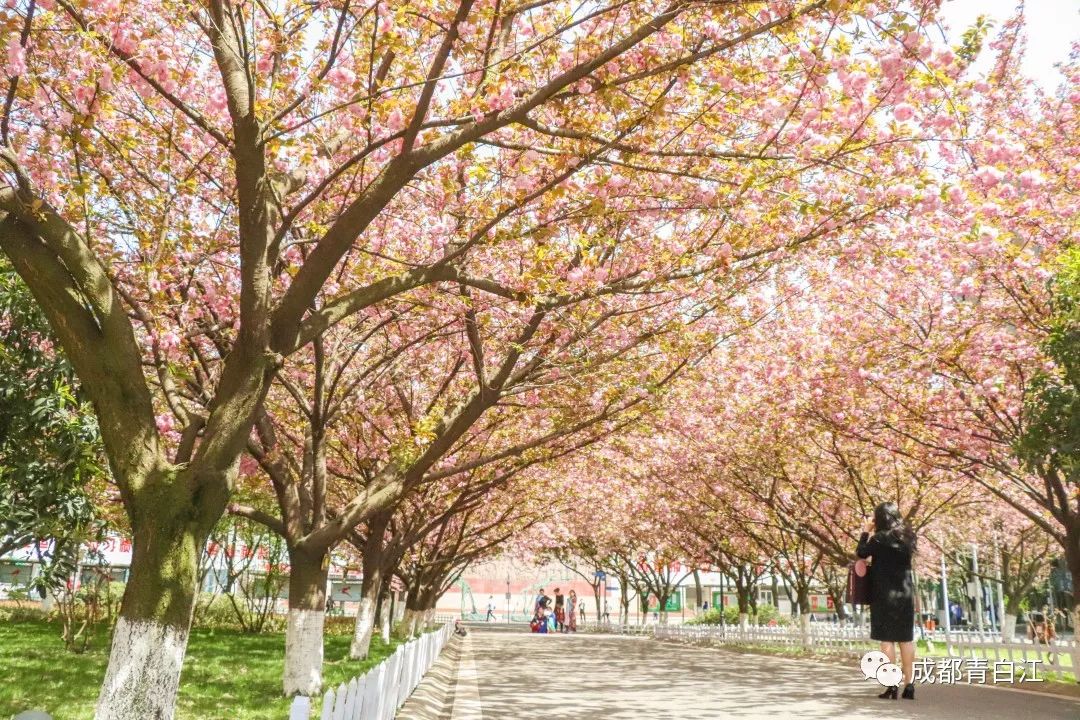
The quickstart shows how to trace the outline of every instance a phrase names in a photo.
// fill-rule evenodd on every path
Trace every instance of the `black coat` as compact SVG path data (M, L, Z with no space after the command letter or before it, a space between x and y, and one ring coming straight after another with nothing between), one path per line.
M871 638L879 641L894 642L909 642L913 640L914 615L914 595L911 568L912 550L910 544L892 534L878 532L871 536L864 532L860 537L856 553L861 558L872 558L870 573L871 583Z

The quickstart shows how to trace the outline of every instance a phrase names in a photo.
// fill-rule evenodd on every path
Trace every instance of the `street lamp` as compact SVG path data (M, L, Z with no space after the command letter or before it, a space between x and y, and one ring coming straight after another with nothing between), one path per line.
M505 599L506 599L507 612L506 613L506 622L510 624L511 606L510 576L509 571L507 572L506 583L507 587Z

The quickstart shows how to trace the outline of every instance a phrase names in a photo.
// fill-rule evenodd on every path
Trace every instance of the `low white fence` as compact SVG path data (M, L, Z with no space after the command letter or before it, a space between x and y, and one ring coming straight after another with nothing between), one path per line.
M453 632L453 623L447 623L438 630L424 634L398 647L392 655L366 673L324 693L320 720L391 720L433 664ZM317 720L312 714L311 698L299 696L294 699L290 711L289 720Z
M596 633L643 636L644 635L652 636L657 625L647 624L628 624L598 623L592 622L579 625L580 631L588 633Z
M662 640L709 645L762 645L808 649L817 652L858 655L878 646L870 637L868 627L852 624L808 623L792 626L722 625L625 625L602 623L590 623L581 628L587 632L627 635L646 635ZM1028 663L1038 661L1040 670L1070 675L1080 683L1080 643L1075 639L1054 639L1053 645L1037 644L1025 638L1015 638L1009 642L1002 642L1000 633L985 631L965 630L946 632L940 629L934 632L916 633L916 639L945 646L946 656L985 660L990 664L1000 661Z
M1021 662L1038 661L1042 670L1070 674L1080 683L1080 643L1075 639L1054 639L1051 645L1039 644L1027 639L1015 639L1010 642L1002 642L1000 634L975 631L961 631L947 633L935 634L932 641L946 644L947 655L971 658L980 658L991 662L1002 661Z

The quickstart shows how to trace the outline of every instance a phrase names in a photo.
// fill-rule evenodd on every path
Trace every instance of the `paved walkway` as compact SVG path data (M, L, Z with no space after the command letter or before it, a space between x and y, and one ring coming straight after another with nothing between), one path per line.
M1000 718L1038 718L1042 720L1077 720L1080 716L1080 701L994 688L919 685L917 701L885 701L874 697L881 689L871 681L863 681L854 663L849 671L834 663L751 655L671 644L643 638L587 635L536 635L505 627L495 628L474 627L457 654L456 680L449 701L428 716L456 720L507 720L574 717L681 719L735 718L741 720L796 718L803 720L876 720L882 716L942 720L976 720Z

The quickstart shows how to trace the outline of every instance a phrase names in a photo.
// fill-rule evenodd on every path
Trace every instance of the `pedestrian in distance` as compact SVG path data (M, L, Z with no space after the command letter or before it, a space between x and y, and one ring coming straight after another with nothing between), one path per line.
M562 593L560 588L555 588L555 595L554 614L556 626L556 630L561 632L565 630L565 597Z
M489 600L488 600L486 621L488 622L492 621L495 617L495 604L493 596L489 595Z
M896 645L899 644L902 670L902 680L906 683L902 695L905 699L914 699L914 671L915 649L913 633L915 615L913 582L911 567L916 545L916 536L895 503L887 502L876 507L872 518L868 518L859 539L856 553L859 558L871 558L870 577L871 638L879 641L881 650L892 664L896 662ZM885 699L898 699L898 685L886 689L879 697Z
M545 617L544 610L538 606L534 612L534 616L530 624L531 631L535 633L547 633L547 618Z
M577 628L578 600L575 589L570 589L568 597L567 614L567 628L563 631L570 632L576 632Z
M949 611L950 615L950 622L953 629L960 628L964 623L963 607L955 600L951 602Z
M1043 645L1051 649L1057 636L1052 616L1045 607L1043 612L1034 611L1029 614L1027 636L1035 645ZM1052 650L1048 654L1048 661L1053 664L1056 659L1056 653Z

